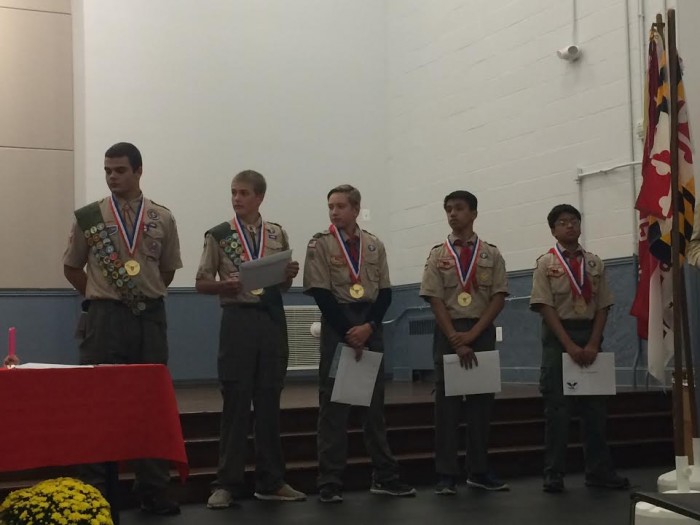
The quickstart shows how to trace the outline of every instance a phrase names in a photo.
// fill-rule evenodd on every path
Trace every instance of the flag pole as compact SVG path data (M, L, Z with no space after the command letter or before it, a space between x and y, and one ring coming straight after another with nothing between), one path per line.
M671 235L672 263L673 303L674 363L674 374L673 391L674 447L676 457L688 456L685 449L683 411L683 334L681 325L683 304L681 298L680 238L679 225L679 169L678 146L678 63L676 40L675 10L671 9L668 12L668 58L670 94L669 99L670 129L671 191L672 226ZM661 16L657 14L657 31Z
M669 25L669 64L670 99L671 121L671 164L673 188L679 188L678 129L678 91L679 73L678 68L679 62L677 50L675 15L675 10L671 9L668 13ZM695 395L696 386L694 376L694 368L690 335L686 282L684 273L679 263L680 283L680 302L676 303L674 296L674 312L676 304L680 305L682 329L682 333L685 363L685 378L688 388L688 400L692 437L698 439L700 435L698 427L697 406ZM673 227L677 234L679 243L677 244L672 240L674 246L678 246L678 249L673 248L676 254L680 248L680 230L677 222L679 210L678 202L680 194L674 192L673 196L677 199L674 207L674 223ZM660 21L662 31L664 26L661 15L657 13L657 27ZM671 30L671 20L673 20L673 30ZM673 180L675 172L675 183Z
M700 438L698 430L697 404L695 395L696 391L694 372L694 366L690 336L689 319L686 282L684 272L681 272L681 290L683 336L685 352L685 372L688 389L688 402L692 437L696 440ZM692 449L694 464L699 464L698 460L695 456L700 450L695 451L695 445Z

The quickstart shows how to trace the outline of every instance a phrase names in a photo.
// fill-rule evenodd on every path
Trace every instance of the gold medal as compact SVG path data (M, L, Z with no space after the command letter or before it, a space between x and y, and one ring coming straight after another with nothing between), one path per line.
M350 294L354 299L358 299L362 298L365 294L365 292L364 288L361 284L357 283L356 283L351 286L349 290Z
M263 295L265 291L263 288L258 288L260 289L251 290L251 292L250 293L257 296Z
M458 304L463 307L466 307L470 305L472 301L472 296L467 292L463 292L458 295Z
M582 314L586 312L587 306L584 300L580 299L576 301L574 305L574 309L575 313L580 314Z
M128 275L133 277L134 276L138 275L140 272L140 264L135 260L129 260L124 263L124 267Z

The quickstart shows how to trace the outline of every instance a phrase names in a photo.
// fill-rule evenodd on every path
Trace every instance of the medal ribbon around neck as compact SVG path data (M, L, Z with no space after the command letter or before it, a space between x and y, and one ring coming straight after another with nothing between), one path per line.
M450 252L456 263L456 270L463 290L468 291L471 287L472 282L475 275L474 269L475 270L477 258L481 246L481 242L477 235L474 245L469 263L466 269L464 271L462 268L459 255L454 245L450 241L448 236L445 245L448 251ZM466 243L462 248L462 249L466 249Z
M234 226L239 235L246 256L248 261L252 261L262 257L265 249L267 236L263 235L265 224L262 220L258 232L258 248L257 252L254 251L254 247L251 247L248 237L246 234L246 228L244 228L237 216L234 216L233 221Z
M335 237L344 256L349 270L351 279L353 283L360 283L360 275L362 264L363 250L362 233L359 236L358 258L356 262L350 254L347 243L334 225L330 225L329 230Z
M569 279L574 298L582 297L587 303L590 298L590 291L587 286L587 281L585 267L585 256L581 262L579 274L578 276L574 275L567 257L565 257L558 243L549 252L555 255L564 268Z
M121 236L127 248L129 256L133 257L137 247L143 231L143 225L145 212L144 199L142 195L134 222L132 232L127 231L126 223L122 215L116 199L112 194L110 201L110 205Z

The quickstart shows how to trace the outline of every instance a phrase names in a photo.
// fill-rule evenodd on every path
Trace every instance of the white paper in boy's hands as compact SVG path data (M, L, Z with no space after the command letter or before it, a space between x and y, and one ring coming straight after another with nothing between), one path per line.
M495 393L501 391L500 355L498 350L477 352L478 365L470 369L461 366L459 356L455 354L448 354L443 356L445 384L445 396L470 395L484 393Z
M332 402L361 406L369 406L371 401L377 376L382 360L382 353L364 349L360 361L356 360L354 348L343 345L339 352L340 356L331 398Z
M615 372L614 353L600 352L593 363L587 367L581 367L566 353L562 353L562 368L563 390L564 395L572 396L591 395L616 395L616 389Z
M287 279L286 272L286 268L291 261L292 253L291 249L285 251L242 263L239 268L239 279L244 292L276 285L283 282Z

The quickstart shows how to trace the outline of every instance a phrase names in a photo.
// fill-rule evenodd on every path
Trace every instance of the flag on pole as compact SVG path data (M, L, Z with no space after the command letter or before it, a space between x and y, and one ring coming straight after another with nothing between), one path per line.
M640 268L639 284L631 312L638 319L638 336L648 340L648 366L650 374L661 382L665 381L664 370L673 353L673 294L671 270L672 257L671 236L673 213L671 208L670 115L669 110L670 90L666 55L663 40L655 29L650 34L648 66L645 95L646 110L645 119L646 130L642 170L643 183L635 206L640 214L639 243L638 248ZM679 163L679 207L680 253L682 262L693 232L695 195L689 125L681 70L679 66L678 105L679 118L678 131Z

